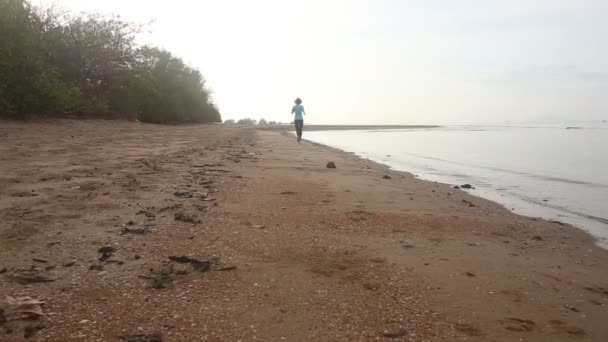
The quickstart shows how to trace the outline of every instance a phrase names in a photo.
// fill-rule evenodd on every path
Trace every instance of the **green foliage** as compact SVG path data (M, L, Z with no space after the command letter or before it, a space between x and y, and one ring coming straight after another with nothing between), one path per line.
M137 95L142 97L143 106L140 119L149 122L165 122L169 121L188 122L221 122L221 118L218 110L210 100L210 94L205 88L205 83L200 72L185 65L182 60L173 56L169 52L153 48L145 47L139 50L141 68L136 72L147 80L143 83L147 87L137 90Z
M135 38L141 27L123 21L118 17L105 17L95 14L71 18L52 11L44 13L34 8L25 0L0 0L0 95L0 116L26 118L33 114L61 115L70 114L82 116L97 115L139 119L143 121L158 123L173 122L221 122L221 115L211 99L210 93L201 74L167 51L149 47L140 47L135 44Z
M161 273L156 277L151 280L151 286L155 289L161 289L169 287L171 283L175 280L173 276L170 274L165 273Z
M245 118L237 121L237 124L242 125L253 125L257 124L257 120L249 118Z
M373 217L375 215L374 214L368 211L362 210L357 210L349 212L348 211L347 215L351 220L356 221L364 221L369 219Z
M22 118L31 113L38 113L62 111L67 110L76 105L80 96L79 89L62 80L58 71L47 63L48 49L47 43L44 38L45 21L26 3L21 0L0 0L0 65L0 115L16 118Z

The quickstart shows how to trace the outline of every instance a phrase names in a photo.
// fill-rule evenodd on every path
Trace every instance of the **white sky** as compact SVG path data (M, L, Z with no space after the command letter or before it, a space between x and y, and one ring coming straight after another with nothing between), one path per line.
M149 33L141 37L142 42L168 49L202 71L224 118L264 117L268 120L291 121L290 112L295 96L303 99L309 123L362 124L546 122L608 119L608 1L601 0L197 0L154 1L150 0L33 0L35 4L54 4L68 10L119 14L125 19L141 23L154 20Z

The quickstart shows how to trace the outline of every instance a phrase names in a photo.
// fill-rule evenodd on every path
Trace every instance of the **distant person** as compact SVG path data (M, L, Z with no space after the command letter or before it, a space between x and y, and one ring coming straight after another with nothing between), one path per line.
M295 117L294 122L296 130L297 136L297 141L299 142L301 141L303 128L305 111L300 98L295 99L295 104L292 109L292 114L295 114Z

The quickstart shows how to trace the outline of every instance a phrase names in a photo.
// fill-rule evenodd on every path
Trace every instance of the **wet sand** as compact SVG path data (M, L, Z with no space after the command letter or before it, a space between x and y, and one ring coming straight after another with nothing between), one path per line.
M0 299L6 322L0 318L0 340L21 341L27 333L33 341L118 341L141 335L172 341L608 341L608 252L595 246L591 237L571 226L515 215L498 205L444 185L421 180L345 153L270 131L209 126L161 126L122 122L53 120L24 123L0 121ZM28 296L46 302L41 306L45 316L27 320L13 320L4 297ZM337 169L325 168L328 161L335 162Z

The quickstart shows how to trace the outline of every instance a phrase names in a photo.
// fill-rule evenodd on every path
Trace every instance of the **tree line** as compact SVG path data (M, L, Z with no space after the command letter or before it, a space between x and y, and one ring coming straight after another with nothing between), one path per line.
M199 71L185 64L183 60L162 49L136 44L135 39L144 27L123 20L117 16L104 16L97 14L72 16L52 10L42 10L33 6L26 0L0 0L0 117L25 119L34 115L91 117L96 116L135 119L156 123L179 122L221 122L221 116Z
M229 119L224 121L225 124L234 125L244 125L248 126L253 125L283 125L286 123L274 121L268 121L262 117L259 121L255 119L248 118L244 118L237 121L233 119Z

